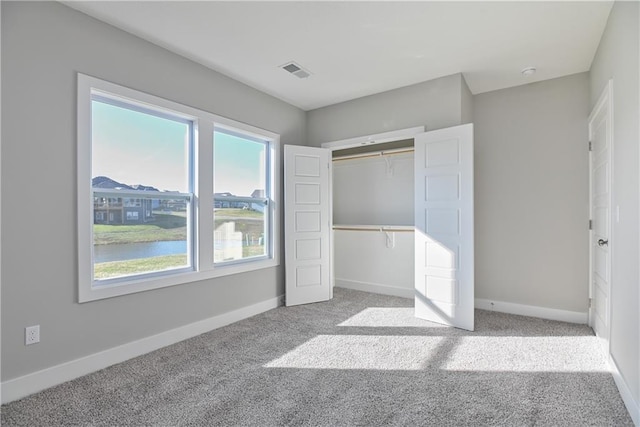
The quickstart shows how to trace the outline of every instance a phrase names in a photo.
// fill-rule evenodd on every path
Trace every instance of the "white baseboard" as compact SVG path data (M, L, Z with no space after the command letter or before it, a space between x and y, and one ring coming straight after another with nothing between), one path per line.
M216 316L186 325L77 359L3 382L1 391L2 403L10 402L54 386L158 349L213 330L281 306L284 299L280 296L259 303Z
M588 313L584 312L577 312L511 303L499 301L482 299L475 299L475 308L511 314L521 315L581 324L587 324L588 320ZM335 286L338 287L373 293L402 297L410 299L414 297L414 288L402 288L379 284L335 278Z
M402 288L379 284L335 278L335 286L338 287L373 293L409 298L414 298L414 288Z
M587 324L588 320L588 313L584 312L576 312L549 308L536 306L532 306L506 302L475 298L475 308L491 311L527 316L536 317L546 319L582 324Z
M615 382L624 403L635 425L636 426L640 426L640 403L635 401L625 379L620 372L616 363L612 356L609 354L609 366Z

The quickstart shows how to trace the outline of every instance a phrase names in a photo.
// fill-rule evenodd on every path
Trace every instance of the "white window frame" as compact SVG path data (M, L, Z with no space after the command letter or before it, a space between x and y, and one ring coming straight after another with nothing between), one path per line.
M270 216L272 213L272 205L273 201L268 196L273 193L273 176L267 172L265 183L265 197L237 196L216 196L214 191L214 207L216 201L233 203L234 202L245 203L250 206L253 203L261 203L265 205L264 219L267 223L265 227L265 236L267 243L272 240L274 220ZM255 138L251 137L245 133L244 134L238 133L237 129L217 125L214 130L223 133L265 144L265 170L268 171L272 156L275 155L270 149L270 143L262 138ZM272 250L274 250L273 246L266 245L265 250L265 254L261 255L234 260L227 260L219 262L214 262L216 266L222 266L245 262L248 260L254 260L267 259L273 256Z
M279 208L281 199L280 154L280 138L278 134L243 123L86 75L78 73L77 111L77 143L78 281L78 299L80 303L225 276L278 266L280 262L280 215ZM130 276L99 285L93 280L93 225L94 221L91 164L91 93L115 98L129 104L174 115L193 122L194 143L191 169L193 182L192 211L193 223L192 268ZM214 127L228 129L242 135L266 142L269 160L268 169L269 195L269 227L270 233L267 251L268 256L247 258L229 263L218 263L214 265L213 246L214 225L213 176L213 149Z

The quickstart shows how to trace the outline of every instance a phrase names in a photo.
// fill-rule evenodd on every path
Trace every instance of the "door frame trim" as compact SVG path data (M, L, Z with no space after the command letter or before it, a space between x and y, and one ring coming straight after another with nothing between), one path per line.
M321 143L319 148L327 149L331 152L356 147L367 145L373 145L409 139L414 139L416 134L425 133L425 126L418 126L401 129L375 134L365 135L341 140L337 140ZM335 253L333 233L333 162L330 158L329 167L329 204L331 223L330 254L331 299L333 296L333 289L336 285L336 280L334 270L334 253Z
M409 128L362 136L352 138L327 142L320 144L320 147L328 149L332 151L356 147L366 145L371 145L385 143L407 139L413 139L418 134L425 132L425 126L418 126Z
M607 132L609 140L609 152L608 156L609 170L609 178L608 182L609 186L609 216L608 220L609 240L608 262L609 266L608 288L609 292L607 300L607 320L606 331L607 339L604 347L607 357L610 353L611 327L611 295L613 271L612 261L615 250L615 238L611 242L611 237L613 225L612 219L614 210L613 201L613 179L614 175L613 154L614 146L613 123L613 79L609 79L606 85L603 89L599 98L588 117L588 141L592 142L592 135L591 122L602 110L606 105L608 125ZM591 301L594 295L593 274L593 251L594 229L589 229L589 244L589 297ZM590 149L589 154L589 169L588 173L589 177L589 218L593 221L593 153ZM590 306L588 310L588 323L593 329L594 323L594 308Z

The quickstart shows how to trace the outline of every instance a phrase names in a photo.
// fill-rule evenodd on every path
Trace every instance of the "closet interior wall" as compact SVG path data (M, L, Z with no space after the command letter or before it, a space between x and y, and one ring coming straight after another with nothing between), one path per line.
M333 213L334 235L334 276L335 286L373 292L413 298L414 268L414 169L413 139L393 143L333 151Z

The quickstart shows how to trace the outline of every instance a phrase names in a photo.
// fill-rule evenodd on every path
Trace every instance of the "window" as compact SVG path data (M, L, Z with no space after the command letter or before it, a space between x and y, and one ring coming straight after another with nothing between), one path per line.
M82 302L195 281L278 265L278 239L274 188L278 188L276 180L278 136L269 132L143 93L79 74L78 79L78 180L79 298Z
M270 210L268 194L269 177L267 170L269 149L267 141L252 138L219 128L214 130L214 263L222 263L251 258L269 257L269 216Z
M94 211L105 211L109 214L110 222L96 221L93 226L93 277L95 286L105 286L138 275L193 268L192 248L193 236L189 230L194 230L191 212L181 213L153 211L153 206L159 206L159 201L169 193L173 197L180 197L191 206L192 190L189 185L190 161L193 143L194 120L171 113L146 107L94 91L91 96L91 182L94 200ZM151 206L152 215L141 222L141 205ZM114 198L116 194L124 197Z
M127 214L127 220L132 221L138 221L138 212L136 211L128 211ZM95 235L97 234L94 230L94 247L95 245ZM150 242L153 243L155 247L155 243L159 243L157 242ZM150 251L144 251L147 252L152 252ZM127 242L126 244L131 244ZM139 243L137 242L132 242L135 243ZM95 246L94 249L96 249Z

